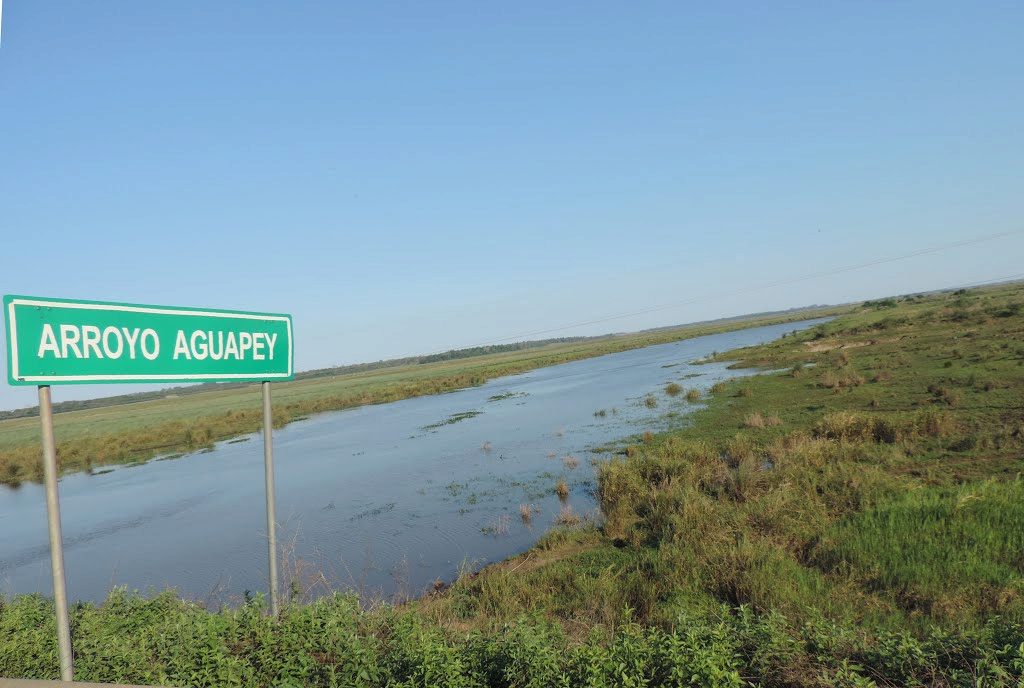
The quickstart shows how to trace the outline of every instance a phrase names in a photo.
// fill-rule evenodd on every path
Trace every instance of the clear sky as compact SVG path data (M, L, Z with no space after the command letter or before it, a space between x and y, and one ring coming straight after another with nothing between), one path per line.
M980 281L1024 272L1024 233L771 289L759 285L966 239L1024 228L1024 4L990 2L625 3L619 2L408 3L6 0L0 52L0 292L294 313L299 369L461 347L690 299L684 306L548 333L553 336L619 331L813 303L838 302ZM2 386L0 409L35 404L35 390ZM109 386L55 389L56 400L123 391Z

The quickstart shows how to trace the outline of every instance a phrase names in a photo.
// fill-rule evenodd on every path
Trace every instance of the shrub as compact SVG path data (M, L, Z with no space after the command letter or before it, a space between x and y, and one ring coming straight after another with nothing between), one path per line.
M935 402L940 403L944 403L952 408L956 408L959 404L961 398L959 392L942 386L934 385L929 385L928 390L932 395Z
M670 396L674 397L679 395L682 391L682 387L678 384L674 382L668 384L665 388L665 393Z

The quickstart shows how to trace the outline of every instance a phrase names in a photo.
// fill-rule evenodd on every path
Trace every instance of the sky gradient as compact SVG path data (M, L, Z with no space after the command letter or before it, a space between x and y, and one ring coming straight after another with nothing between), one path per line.
M509 340L542 329L555 336L621 331L815 303L834 303L982 281L1024 273L1024 54L1019 43L1024 4L927 2L761 5L734 3L439 3L65 2L6 0L0 49L0 293L288 312L294 314L298 370ZM1016 235L770 288L761 285L1001 232ZM0 409L35 404L35 389L2 386ZM693 303L581 327L564 325L689 300ZM124 387L56 388L55 400L114 393Z

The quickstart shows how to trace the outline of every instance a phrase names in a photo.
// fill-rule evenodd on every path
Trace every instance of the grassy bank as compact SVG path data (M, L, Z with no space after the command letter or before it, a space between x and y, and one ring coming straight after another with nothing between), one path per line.
M276 621L265 618L260 599L240 609L210 611L167 595L151 600L117 594L103 604L74 608L75 641L83 678L195 685L604 686L1020 686L1024 672L1024 333L1024 288L1016 285L869 304L818 328L723 356L775 372L718 385L689 425L636 442L599 469L598 495L605 520L553 532L524 554L455 581L448 589L399 607L360 608L352 598L339 596L307 604L295 602ZM53 677L58 669L50 603L24 596L0 607L0 674Z
M783 323L842 312L849 308L831 308L730 320L511 351L459 359L397 366L274 384L274 423L279 426L315 413L394 401L410 397L440 393L483 384L486 380L556 364L656 344L754 326ZM96 466L144 461L156 455L196 451L220 441L258 430L262 422L259 385L229 387L130 404L72 411L55 415L55 432L58 444L58 462L63 472L88 470ZM38 418L27 417L0 421L0 482L11 485L42 480Z

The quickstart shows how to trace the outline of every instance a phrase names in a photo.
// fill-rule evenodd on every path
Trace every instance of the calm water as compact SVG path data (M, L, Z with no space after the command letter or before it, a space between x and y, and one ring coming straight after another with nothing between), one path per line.
M690 365L708 354L766 341L822 321L815 320L715 335L564 364L494 380L479 388L314 416L284 428L275 435L277 506L288 571L300 571L306 585L315 573L334 587L352 587L366 594L418 594L437 579L451 580L462 567L477 568L526 549L551 527L562 505L552 489L560 476L571 486L568 503L579 515L595 511L592 459L608 456L593 451L604 444L681 421L666 414L685 414L696 406L663 394L668 382L705 389L721 379L750 373L726 370L726 364ZM175 586L183 596L214 602L236 601L246 590L263 591L267 585L262 443L256 435L247 441L218 444L212 452L117 469L100 475L74 474L60 480L68 587L71 599L101 600L115 584L146 591ZM50 592L51 583L42 487L26 485L16 490L0 488L0 594ZM532 504L536 510L530 524L521 521L519 505ZM642 401L646 393L658 396L658 408L648 409ZM565 466L566 455L579 459L575 469Z

